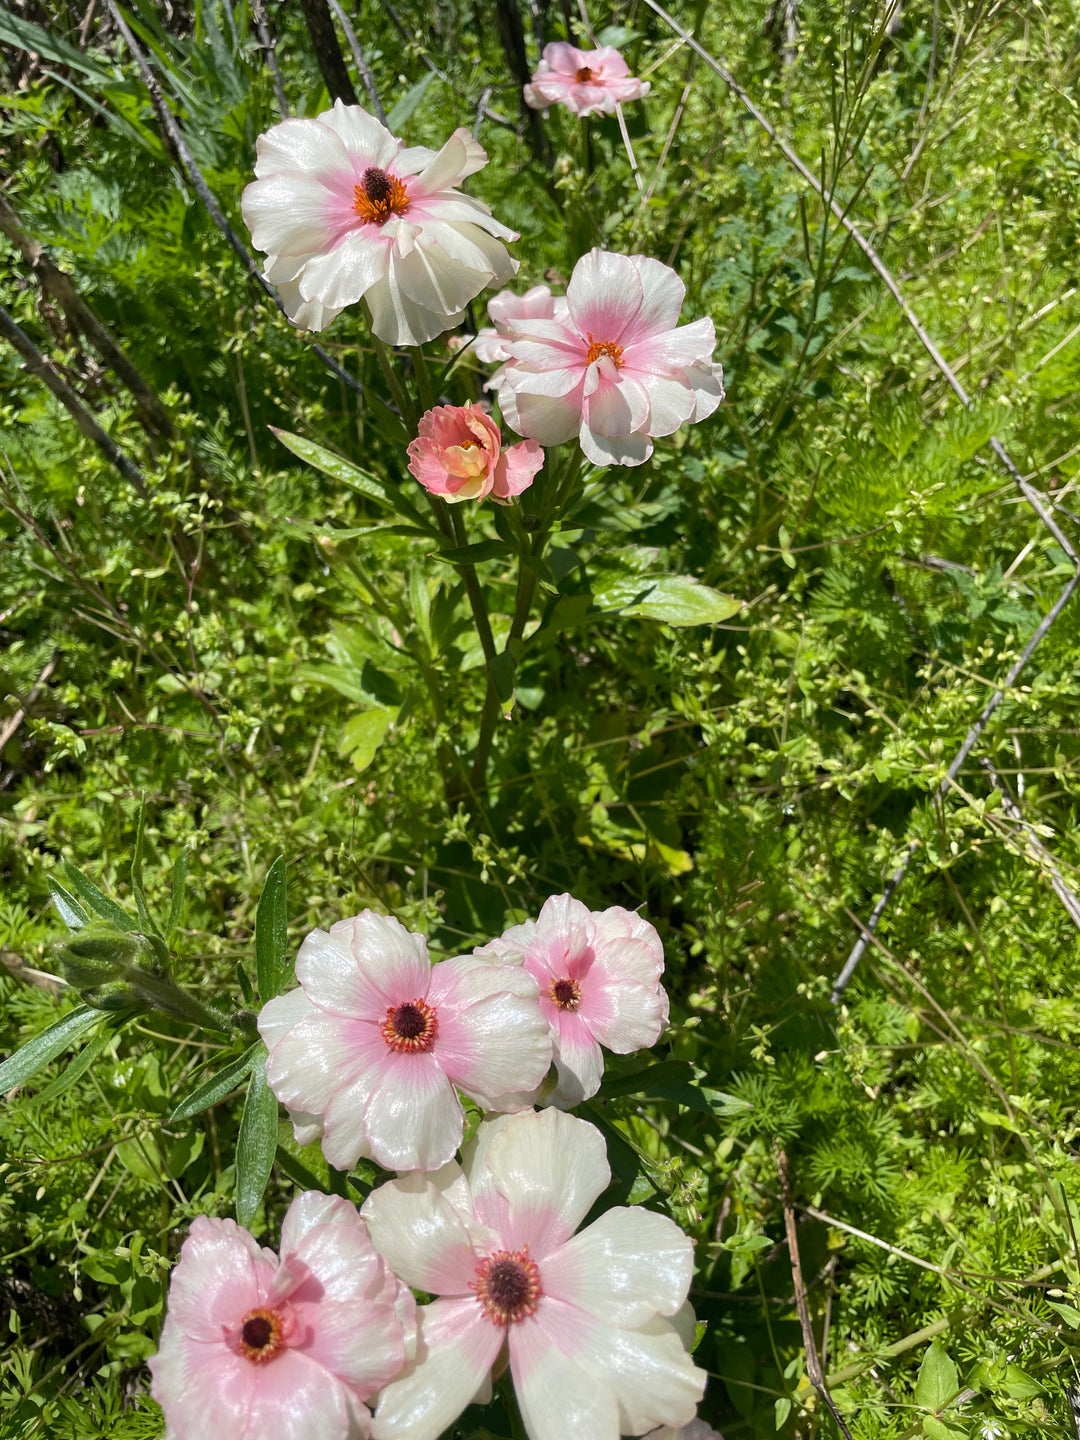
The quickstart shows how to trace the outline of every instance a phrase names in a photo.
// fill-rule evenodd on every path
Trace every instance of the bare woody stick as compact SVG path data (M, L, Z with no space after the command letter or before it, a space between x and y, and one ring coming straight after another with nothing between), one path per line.
M381 123L386 124L386 116L378 93L373 74L360 45L354 28L345 10L338 0L328 0L329 7L340 24L351 52L355 66L370 100L375 113Z
M346 104L357 105L357 98L344 59L326 0L300 0L301 7L318 64L332 100L340 99Z
M1067 883L1049 851L1030 822L1026 820L1008 787L989 759L983 758L980 762L989 774L992 783L1002 796L1002 809L1005 815L1017 825L1023 838L1021 848L1027 850L1050 878L1051 885L1074 924L1080 927L1080 899Z
M162 403L111 332L80 294L70 275L56 264L48 250L25 230L16 212L6 198L0 192L0 230L17 248L36 276L43 292L63 310L72 328L82 334L134 396L141 423L150 435L170 440L174 433L172 422Z
M781 1186L784 1217L797 1311L805 1350L808 1378L828 1409L845 1440L852 1440L851 1434L828 1389L823 1373L808 1307L802 1274L795 1215L791 1194L790 1177L786 1152L781 1148L777 1153L777 1165Z
M290 110L276 53L276 43L270 28L263 0L252 0L252 13L257 35L270 72L278 110L282 119L288 118Z
M135 61L147 90L168 146L186 172L193 187L219 230L249 276L269 296L283 316L288 320L288 315L276 291L263 276L258 266L223 213L214 195L201 173L142 50L114 0L106 0L109 10ZM322 347L316 344L310 348L336 376L358 394L363 394L363 386Z
M756 105L728 69L707 52L692 35L681 27L655 0L643 1L720 77L752 117L772 139L789 163L815 192L866 257L894 299L932 361L965 408L970 408L971 398L908 303L892 273L834 195L827 193L817 178ZM990 447L1041 521L1072 562L1076 571L1032 636L1021 655L973 724L936 793L942 797L948 790L988 722L1073 593L1080 578L1080 555L1043 503L1041 496L1020 472L997 437L991 437ZM850 979L892 897L902 881L918 843L912 842L881 896L833 987L831 1000L836 1003Z
M4 307L0 304L0 334L9 341L23 359L28 372L40 378L73 418L82 434L93 441L107 458L144 499L148 497L148 490L143 473L100 426L75 392Z

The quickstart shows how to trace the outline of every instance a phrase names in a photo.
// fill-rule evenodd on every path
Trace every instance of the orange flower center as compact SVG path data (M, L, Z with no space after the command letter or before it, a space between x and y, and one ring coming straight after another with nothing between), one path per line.
M612 341L594 341L591 332L588 336L590 342L587 357L587 363L592 364L603 356L610 358L618 370L623 367L623 347Z
M568 978L563 978L553 982L545 993L561 1011L576 1011L580 1004L580 989L577 982Z
M577 69L575 77L578 83L585 84L589 83L592 78L592 70L588 67L582 67Z
M477 1267L474 1280L469 1285L487 1315L496 1326L519 1322L535 1313L538 1301L542 1294L538 1266L529 1257L528 1246L517 1252L499 1251L488 1257Z
M381 225L393 215L402 215L409 209L410 201L404 183L396 177L377 167L369 167L364 171L360 184L354 187L354 210L365 222Z
M418 998L413 1001L389 1007L380 1029L383 1038L388 1047L396 1053L422 1053L431 1049L438 1035L438 1021L436 1011L424 999Z
M284 1347L281 1319L275 1311L259 1308L251 1311L245 1316L241 1324L239 1347L240 1353L255 1364L264 1364L276 1357Z

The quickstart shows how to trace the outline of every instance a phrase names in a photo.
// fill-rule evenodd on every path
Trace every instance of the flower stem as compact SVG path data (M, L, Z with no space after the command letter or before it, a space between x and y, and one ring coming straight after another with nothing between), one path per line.
M403 422L412 431L416 430L419 418L415 404L407 394L393 367L390 352L380 339L373 334L372 341L376 358L392 397L400 412Z
M432 409L436 402L423 348L418 346L409 348L413 361L421 407L424 412Z

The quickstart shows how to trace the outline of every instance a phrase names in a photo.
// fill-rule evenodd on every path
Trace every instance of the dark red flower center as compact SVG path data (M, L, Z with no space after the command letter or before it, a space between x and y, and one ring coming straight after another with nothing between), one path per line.
M417 1053L430 1050L438 1034L438 1020L436 1012L424 999L418 998L412 1001L389 1007L381 1027L381 1033L388 1047L397 1053Z
M259 1308L249 1312L241 1323L239 1350L246 1358L256 1364L266 1363L280 1353L284 1345L283 1329L280 1317L275 1311Z
M542 1294L539 1271L526 1246L522 1250L515 1252L500 1251L486 1258L477 1268L474 1280L469 1284L487 1315L496 1326L516 1323L535 1313L538 1301Z
M592 79L592 70L586 66L577 69L575 77L578 83L585 84L589 83Z
M377 167L368 167L363 173L360 184L354 187L354 210L364 221L381 225L393 215L402 215L408 210L410 203L406 187L400 179Z
M569 978L563 978L553 982L546 994L561 1011L576 1011L580 1004L580 988L577 982Z

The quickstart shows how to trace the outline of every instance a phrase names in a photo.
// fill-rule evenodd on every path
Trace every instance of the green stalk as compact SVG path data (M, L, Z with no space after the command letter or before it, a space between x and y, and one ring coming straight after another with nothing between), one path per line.
M408 395L393 367L390 352L380 339L372 334L372 341L376 358L393 399L401 414L403 422L413 433L417 429L419 417L415 404Z

